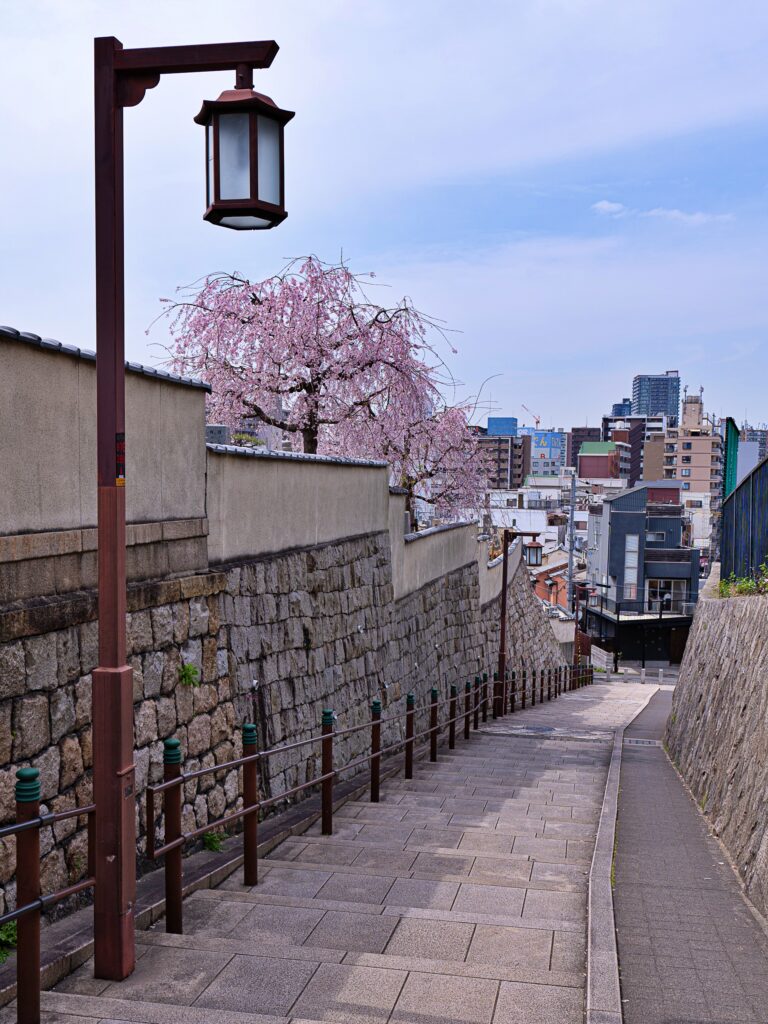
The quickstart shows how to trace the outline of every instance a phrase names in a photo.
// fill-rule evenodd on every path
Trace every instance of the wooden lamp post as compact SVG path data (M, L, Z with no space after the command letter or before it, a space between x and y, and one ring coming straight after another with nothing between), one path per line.
M252 90L252 69L269 67L279 48L274 41L137 49L125 49L115 37L94 39L97 389L98 541L99 664L93 674L92 700L95 821L95 976L119 981L129 975L135 966L134 917L136 874L132 670L126 663L126 585L125 528L126 445L125 430L124 345L123 109L140 103L147 90L156 86L162 74L232 70L236 71L236 96L205 104L198 118L206 125L208 198L205 219L240 229L270 228L284 219L283 126L293 115Z

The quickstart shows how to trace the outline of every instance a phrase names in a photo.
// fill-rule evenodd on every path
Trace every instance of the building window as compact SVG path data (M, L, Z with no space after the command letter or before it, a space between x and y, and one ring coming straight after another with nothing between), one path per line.
M625 538L624 588L624 599L632 600L636 599L637 593L638 571L639 541L639 535L634 535L628 534Z
M682 485L682 489L685 490L690 490L690 483L688 482L683 482Z
M690 464L692 460L692 456L682 456L682 463L685 464Z
M684 477L690 477L691 473L690 469L683 468L681 471L681 475Z
M703 502L700 500L687 500L685 504L689 508L695 508L699 509L703 507Z
M655 543L664 542L666 538L666 534L662 531L660 532L646 532L646 542Z
M682 446L684 450L691 450L692 448L692 444L689 440L688 442L684 442L683 441Z

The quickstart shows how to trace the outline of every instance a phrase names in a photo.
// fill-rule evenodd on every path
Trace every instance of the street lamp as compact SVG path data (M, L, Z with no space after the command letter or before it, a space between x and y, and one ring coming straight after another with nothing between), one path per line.
M509 543L511 539L530 537L535 540L539 534L535 531L520 531L513 529L504 528L502 536L502 588L500 606L500 635L497 676L494 685L493 718L502 717L506 712L506 627L507 605L508 565Z
M210 142L208 176L214 182L205 218L235 228L270 227L284 219L282 128L293 115L252 91L252 69L270 67L279 48L274 41L127 49L114 36L94 39L97 398L98 566L99 653L92 679L93 773L95 813L94 972L96 977L118 981L128 976L135 967L135 893L136 887L135 766L133 760L133 671L127 663L126 626L125 488L126 484L124 298L123 109L138 105L164 74L212 71L236 71L236 98L203 105Z
M206 127L206 211L203 218L212 223L237 230L269 229L280 223L287 215L284 204L283 128L295 113L281 109L268 97L253 91L252 68L238 69L235 89L223 91L216 101L205 101L194 121Z

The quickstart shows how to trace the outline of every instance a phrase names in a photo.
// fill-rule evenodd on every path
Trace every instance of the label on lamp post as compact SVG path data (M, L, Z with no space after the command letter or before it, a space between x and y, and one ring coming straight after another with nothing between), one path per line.
M118 487L124 487L126 475L125 456L125 433L117 433L115 440L116 475L115 484Z

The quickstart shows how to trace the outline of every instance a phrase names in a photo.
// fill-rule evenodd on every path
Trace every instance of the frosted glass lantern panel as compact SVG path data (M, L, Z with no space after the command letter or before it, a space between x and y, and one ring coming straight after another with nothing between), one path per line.
M210 206L213 200L214 174L213 149L213 129L212 124L206 125L207 160L206 193L207 206Z
M258 115L258 200L280 206L280 127L278 123L269 117Z
M249 117L248 113L219 114L219 158L220 200L246 199L250 197L250 164Z

